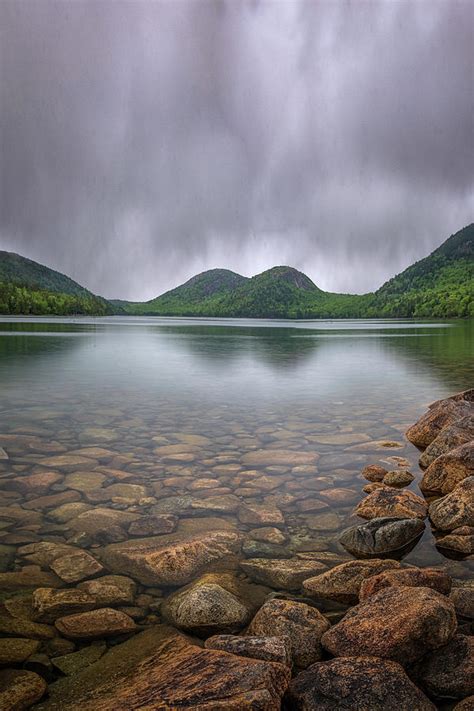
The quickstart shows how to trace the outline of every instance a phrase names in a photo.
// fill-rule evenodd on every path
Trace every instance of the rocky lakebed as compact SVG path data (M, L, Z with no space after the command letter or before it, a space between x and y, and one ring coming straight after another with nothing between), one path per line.
M39 711L218 710L385 711L474 710L474 389L432 403L418 421L391 441L368 431L359 433L330 422L315 434L310 423L296 420L241 431L236 423L224 436L216 420L216 440L197 431L144 431L140 422L122 420L122 431L113 426L114 410L103 407L97 426L82 425L77 434L56 419L12 425L0 435L0 711L19 711L33 707ZM412 444L420 466L404 455Z

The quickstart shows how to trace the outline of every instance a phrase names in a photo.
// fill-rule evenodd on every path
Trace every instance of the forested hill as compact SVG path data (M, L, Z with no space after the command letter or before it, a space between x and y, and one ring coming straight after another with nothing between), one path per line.
M18 314L51 315L74 314L105 315L117 312L117 307L112 306L107 300L95 295L70 278L43 265L14 253L0 250L0 313L7 314Z
M302 272L287 266L275 267L249 279L225 270L211 270L198 275L184 284L150 301L142 303L117 302L130 314L233 317L300 318L418 317L429 318L474 316L474 223L452 236L430 255L387 282L374 293L362 295L336 294L322 291Z

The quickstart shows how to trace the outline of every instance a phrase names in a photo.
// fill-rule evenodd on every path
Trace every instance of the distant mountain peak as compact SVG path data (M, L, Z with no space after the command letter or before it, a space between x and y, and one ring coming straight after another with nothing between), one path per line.
M271 268L252 278L257 279L262 278L262 277L285 281L299 289L310 291L321 291L308 276L302 272L292 267L285 265L279 265Z

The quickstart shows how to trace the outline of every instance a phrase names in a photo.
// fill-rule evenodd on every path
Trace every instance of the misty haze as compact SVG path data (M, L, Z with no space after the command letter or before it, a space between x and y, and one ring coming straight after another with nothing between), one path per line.
M460 0L0 0L0 711L468 711L473 708L474 527L474 1Z

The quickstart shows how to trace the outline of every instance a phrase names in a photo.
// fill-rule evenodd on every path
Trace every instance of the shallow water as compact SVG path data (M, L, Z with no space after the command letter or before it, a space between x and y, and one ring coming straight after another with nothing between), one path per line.
M355 521L351 511L363 495L360 471L366 464L381 462L395 469L394 456L405 458L419 481L418 451L404 439L403 431L421 415L428 403L474 384L474 322L353 321L287 321L149 318L57 319L11 317L0 320L0 434L19 435L13 447L10 439L1 442L11 459L0 462L2 479L40 467L45 458L91 446L105 448L112 454L94 465L114 468L130 474L124 482L145 485L147 502L128 501L122 496L109 497L102 491L80 495L90 504L146 512L170 497L187 494L199 499L235 493L243 502L273 502L283 510L289 534L288 548L293 554L315 551L335 552L341 559L350 557L337 545L337 533ZM38 493L0 492L0 505L18 502L42 513L42 521L0 528L0 543L17 546L40 540L68 540L68 526L55 524L49 509L33 503ZM252 450L273 448L319 453L317 464L306 472L285 465L262 468L269 477L261 481L241 457ZM457 578L468 574L471 563L447 560L436 550L429 526L422 540L406 559L410 563L445 565ZM215 510L211 514L250 532L251 527L239 523L235 512ZM375 440L389 440L400 445L387 449L369 443ZM65 479L53 485L48 495L66 489ZM336 498L330 493L335 487L347 490ZM159 447L180 444L172 454ZM118 482L110 477L99 489ZM204 528L206 516L199 512L197 516ZM196 517L183 509L181 518ZM260 555L252 548L247 555ZM419 493L416 480L411 488Z

